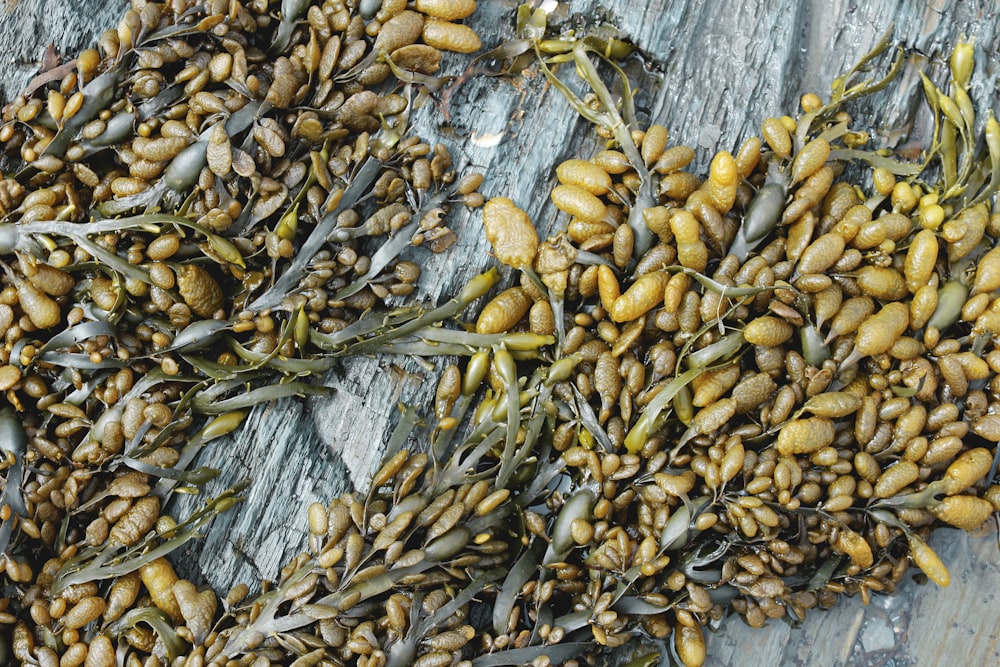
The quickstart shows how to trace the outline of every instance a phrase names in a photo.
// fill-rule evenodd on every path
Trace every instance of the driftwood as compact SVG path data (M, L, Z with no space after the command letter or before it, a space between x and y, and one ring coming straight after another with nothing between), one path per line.
M709 3L698 1L579 0L562 4L556 15L573 21L572 13L591 24L600 16L643 48L649 70L635 100L643 118L667 126L672 144L685 143L697 149L702 171L716 147L735 149L768 116L794 112L802 92L825 93L832 79L866 52L891 23L913 64L933 67L941 81L950 47L962 33L976 40L979 63L997 58L1000 26L992 17L993 3L986 0L955 2L825 2ZM215 441L197 463L223 470L207 491L210 495L246 477L253 479L246 502L212 524L205 537L174 557L182 575L224 591L237 582L260 584L305 546L307 504L365 484L398 417L398 403L427 406L443 361L426 368L407 358L350 359L320 380L335 391L330 397L282 401L256 409L233 437ZM869 608L847 599L831 613L813 612L800 629L775 621L764 631L751 630L733 617L711 637L709 664L730 665L758 664L869 665L894 656L899 665L950 665L952 655L965 664L1000 663L1000 620L985 611L1000 583L1000 557L994 539L939 530L933 543L952 570L951 589L907 585L895 597L874 599ZM422 138L446 142L461 167L485 172L484 195L507 195L529 212L543 236L565 222L547 199L556 164L567 157L591 155L597 143L592 130L535 71L515 81L478 75L475 66L461 84L451 87L415 116L414 126ZM36 71L48 43L67 59L114 24L125 5L121 0L9 0L0 12L0 96L9 101ZM455 210L450 226L459 232L459 244L440 256L416 248L409 255L422 264L421 293L428 303L440 303L491 262L477 213ZM885 91L851 109L880 143L897 146L925 130L914 110L922 104L919 79L911 68ZM489 48L512 34L514 0L483 2L471 22ZM978 100L995 99L997 73L978 68L972 89ZM170 511L184 516L199 500L179 501ZM445 64L455 70L461 62L455 57Z

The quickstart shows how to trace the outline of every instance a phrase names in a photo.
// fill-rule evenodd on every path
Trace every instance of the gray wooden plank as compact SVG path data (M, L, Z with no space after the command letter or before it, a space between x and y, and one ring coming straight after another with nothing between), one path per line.
M9 101L23 89L25 84L37 71L46 47L51 44L57 52L71 58L82 49L93 46L98 36L106 29L115 27L117 19L128 5L122 0L88 0L84 2L69 0L6 0L0 11L0 75L0 100Z

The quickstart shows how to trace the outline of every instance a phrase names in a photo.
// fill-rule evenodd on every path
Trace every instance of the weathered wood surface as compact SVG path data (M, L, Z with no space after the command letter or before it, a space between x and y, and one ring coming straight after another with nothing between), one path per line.
M943 62L959 34L975 37L979 61L997 58L999 27L990 0L833 2L783 0L718 4L695 1L576 0L559 10L606 18L638 43L661 68L658 79L649 78L636 99L644 116L668 126L672 142L695 146L703 168L715 147L736 148L766 116L794 112L800 93L825 90L834 77L869 48L891 22L915 63ZM211 494L247 476L254 480L245 504L212 524L206 538L176 557L185 575L224 590L233 583L271 578L305 544L305 505L365 483L397 418L397 404L428 405L437 374L406 359L352 359L323 380L336 391L330 398L280 402L257 409L233 438L216 441L198 463L223 469L209 490ZM822 666L884 664L892 649L896 665L1000 664L1000 621L988 610L1000 585L1000 557L993 536L970 536L943 530L933 542L951 568L954 582L949 590L907 585L898 597L877 599L867 608L849 600L830 613L813 613L801 629L774 621L766 631L753 631L733 617L710 640L710 664L730 666L753 664ZM459 162L487 173L484 195L508 195L531 214L543 235L563 223L547 198L556 164L567 157L590 155L595 145L592 131L537 74L517 82L473 77L436 106L424 109L414 120L420 134L431 140L437 127ZM8 0L6 12L0 8L0 95L9 100L29 78L48 43L67 55L93 42L103 29L113 26L125 4L120 0ZM455 211L450 225L460 233L460 242L443 256L412 253L425 269L420 285L427 302L439 302L491 262L476 213ZM868 129L883 141L904 141L914 109L921 104L919 79L911 71L887 91L855 107L855 117L872 119ZM482 2L473 23L489 48L511 34L515 0ZM995 87L996 72L979 68L972 91L978 100ZM180 502L172 511L183 515L197 500ZM441 123L441 111L449 112L449 123ZM503 135L494 147L487 138Z
M6 102L21 91L29 79L37 72L47 46L52 45L57 53L72 55L95 44L98 36L106 29L114 26L117 18L124 10L123 0L5 0L0 12L0 99Z

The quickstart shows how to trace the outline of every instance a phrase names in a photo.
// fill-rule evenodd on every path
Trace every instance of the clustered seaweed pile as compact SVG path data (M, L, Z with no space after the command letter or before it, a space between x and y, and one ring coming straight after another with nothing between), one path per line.
M993 485L1000 428L1000 213L989 209L1000 181L1000 127L991 112L979 118L968 93L975 48L962 41L952 52L947 93L924 77L934 134L919 164L868 148L844 106L887 85L902 67L901 49L881 80L856 80L889 50L888 37L834 84L830 101L805 94L798 117L771 118L735 152L715 153L706 179L686 169L697 156L656 124L640 128L618 60L630 51L617 37L552 31L542 10L519 9L516 39L487 54L509 73L534 64L608 142L605 151L558 165L551 201L568 216L564 230L541 242L529 216L504 196L485 201L482 225L497 258L521 277L486 303L471 332L430 325L455 317L495 285L495 269L473 279L458 297L436 309L401 308L385 318L359 316L387 295L410 295L419 269L396 256L409 243L444 250L455 238L441 220L449 203L482 204L476 175L457 181L447 152L404 135L412 96L437 85L438 49L476 50L479 38L455 21L473 13L475 2L288 3L273 17L266 3L139 3L75 71L7 107L0 137L24 167L0 186L8 327L1 373L9 405L0 416L6 458L4 574L20 597L6 600L14 657L28 664L139 664L450 665L585 664L638 636L691 667L705 662L704 631L732 609L753 626L833 605L839 596L892 592L912 563L942 586L949 572L925 541L936 525L977 529L1000 505L1000 486ZM239 501L237 487L182 522L159 516L160 503L179 485L201 484L212 471L187 469L202 444L237 427L250 403L315 389L297 377L327 370L340 355L375 352L466 355L469 362L447 366L436 389L434 429L420 452L402 448L419 415L405 411L367 494L352 493L308 508L309 545L259 596L241 584L222 599L177 576L164 556L191 537L203 522ZM561 63L571 63L593 92L580 100L559 77ZM621 78L622 95L612 95L594 61ZM393 75L406 94L371 91ZM360 238L390 234L369 257ZM219 415L192 435L195 415Z
M440 309L424 309L407 302L421 271L416 263L398 257L411 244L443 253L457 238L446 222L453 205L479 206L478 174L459 179L447 148L422 142L408 131L408 118L430 89L448 81L437 76L445 50L464 52L480 47L475 33L459 21L475 9L475 3L407 2L177 2L135 2L118 24L72 61L38 75L23 94L3 108L0 146L6 174L0 182L0 302L3 484L0 535L9 649L25 664L69 653L68 665L89 654L94 665L114 656L95 649L92 622L100 617L106 636L142 651L173 655L179 645L164 634L191 618L155 611L156 573L170 566L160 557L192 538L207 520L240 500L241 487L227 491L184 520L160 515L171 493L196 491L219 471L190 467L202 445L237 428L250 406L280 397L326 392L311 381L346 355L375 353L392 340L459 312L492 284L492 273ZM359 317L389 299L397 306L391 320Z

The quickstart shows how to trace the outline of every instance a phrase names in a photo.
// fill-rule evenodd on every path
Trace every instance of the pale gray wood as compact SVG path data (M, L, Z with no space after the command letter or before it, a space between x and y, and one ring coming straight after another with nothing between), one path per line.
M0 8L0 95L0 99L8 101L22 90L29 79L37 72L46 47L51 44L59 54L65 54L65 60L73 58L81 49L94 47L97 38L104 30L115 27L117 19L128 5L122 0L4 0Z
M799 95L810 90L825 95L831 80L871 46L891 21L915 64L945 62L951 45L961 33L976 38L979 60L997 57L997 25L988 0L905 2L879 0L866 3L786 0L719 3L684 1L576 0L558 13L606 17L662 65L662 77L647 76L636 97L643 116L668 126L672 142L695 146L702 169L718 147L734 149L768 116L795 112ZM397 403L427 407L442 360L428 370L410 360L361 358L347 361L323 380L336 392L327 398L282 401L256 409L236 436L214 442L197 463L221 468L222 474L207 490L212 494L247 476L254 480L245 503L211 525L206 537L175 557L182 574L222 590L241 580L256 587L305 546L305 505L365 484L398 417ZM521 81L473 77L446 99L415 114L414 123L420 136L448 144L458 163L486 172L485 195L509 195L532 216L543 235L564 224L548 200L555 165L567 157L591 155L597 144L590 129L536 71ZM900 656L920 665L996 663L998 624L983 608L1000 585L997 548L991 537L938 533L933 541L953 571L951 589L907 587L899 600L911 606L899 624ZM776 621L763 631L750 630L736 617L710 638L710 665L856 665L855 640L879 647L879 624L892 619L882 600L865 610L857 600L846 600L833 612L812 614L800 630ZM124 4L118 0L22 0L0 16L0 93L7 99L24 85L47 42L54 42L62 52L92 44L103 29L113 26ZM407 254L424 266L420 295L428 302L439 303L491 262L477 213L455 210L450 223L461 239L448 253L434 257L419 249ZM911 71L887 91L854 107L855 117L874 119L867 129L893 143L904 137L913 108L921 103L919 80ZM472 21L488 48L510 36L515 1L483 2ZM995 88L996 73L985 75L980 67L973 86L977 101ZM479 146L473 139L503 133L496 147ZM170 509L181 516L199 501L187 498ZM451 114L447 129L439 131L444 110ZM894 614L901 602L889 601Z

